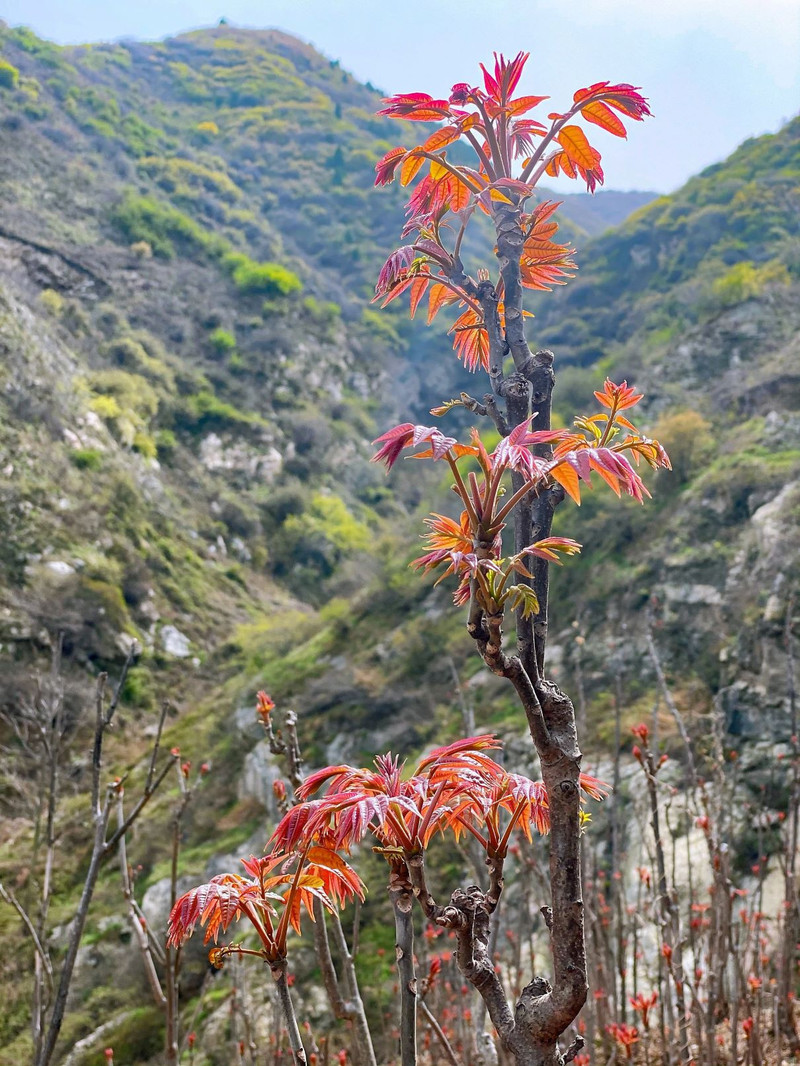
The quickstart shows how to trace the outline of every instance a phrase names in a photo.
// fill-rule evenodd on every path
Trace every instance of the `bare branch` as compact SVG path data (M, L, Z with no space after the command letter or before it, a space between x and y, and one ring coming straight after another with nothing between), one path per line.
M51 960L49 954L42 944L36 929L29 915L12 890L8 889L0 881L0 896L5 902L16 910L32 940L35 950L40 959L48 980L51 991L53 987L53 973Z

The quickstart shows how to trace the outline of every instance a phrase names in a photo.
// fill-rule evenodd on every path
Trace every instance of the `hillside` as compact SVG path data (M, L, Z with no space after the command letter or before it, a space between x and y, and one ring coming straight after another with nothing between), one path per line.
M62 635L70 709L75 719L55 920L70 918L87 855L78 796L87 784L86 727L94 677L103 669L116 676L133 640L143 651L127 682L108 762L117 770L137 766L162 699L174 706L166 740L213 770L186 823L184 869L196 875L213 867L212 853L260 846L276 766L251 718L257 688L296 708L309 764L389 749L411 753L462 730L454 671L479 725L515 738L520 724L507 690L472 658L448 595L408 571L423 513L443 506L438 469L421 481L402 467L389 479L369 461L371 439L388 425L470 386L445 337L393 307L379 313L369 304L376 274L403 224L400 193L373 189L374 163L403 136L396 124L374 117L378 94L302 43L281 33L219 27L160 42L61 48L0 24L0 625L3 744L16 755L10 723ZM581 512L562 510L559 532L584 542L585 555L558 574L551 669L572 685L580 657L593 759L609 747L612 689L620 678L626 725L651 712L658 695L644 640L647 603L678 703L699 736L708 736L709 709L722 707L730 735L756 767L788 733L786 621L796 603L800 490L800 119L776 135L751 142L670 197L607 193L567 198L565 229L579 245L580 272L570 286L537 300L532 342L553 347L561 368L556 404L562 419L586 405L605 374L636 381L648 394L647 420L670 447L676 471L653 486L655 500L643 509L587 494ZM140 973L112 977L126 954L117 875L110 870L100 886L66 1040L76 1040L145 994ZM0 929L12 945L1 966L7 1009L0 1025L0 1063L22 1061L30 953L13 915L1 908ZM0 872L15 874L33 839L25 789L12 765L0 780L7 825L0 840ZM154 807L136 844L140 895L164 885L172 793ZM379 900L365 909L365 942L389 948ZM633 205L640 209L618 228L589 240Z

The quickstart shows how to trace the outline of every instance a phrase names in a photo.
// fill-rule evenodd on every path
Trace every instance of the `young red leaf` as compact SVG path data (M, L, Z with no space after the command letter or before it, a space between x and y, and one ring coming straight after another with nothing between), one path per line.
M380 161L376 164L376 173L375 186L381 186L388 185L393 181L396 170L406 155L406 149L401 146L392 149L384 155Z
M430 277L426 275L420 275L414 279L410 288L410 318L414 317L419 304L425 293L429 283Z
M457 298L448 287L440 283L434 283L431 288L429 298L429 303L427 319L427 324L430 324L440 309L448 303Z

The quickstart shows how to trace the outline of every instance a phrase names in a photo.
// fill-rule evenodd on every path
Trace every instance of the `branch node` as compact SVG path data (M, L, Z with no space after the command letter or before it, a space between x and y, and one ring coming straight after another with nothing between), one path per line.
M581 1035L577 1035L564 1053L563 1062L564 1066L575 1058L583 1048L585 1045L585 1040Z

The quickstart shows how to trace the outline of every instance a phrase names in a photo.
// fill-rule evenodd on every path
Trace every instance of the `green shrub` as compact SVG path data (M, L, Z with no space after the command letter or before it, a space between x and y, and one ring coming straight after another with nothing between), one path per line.
M230 203L242 198L242 192L225 172L218 170L213 170L190 160L177 157L167 158L148 156L139 161L138 166L168 192L185 198L195 198L198 189L214 193Z
M144 431L158 409L159 400L155 390L141 375L129 373L120 369L112 369L93 373L87 382L94 395L90 401L89 408L110 424L115 434L122 443L133 448L138 434Z
M122 699L127 703L145 710L151 710L156 704L156 696L151 673L146 667L136 666L128 671L122 693Z
M374 540L369 528L352 514L338 495L317 493L312 496L307 510L300 514L290 514L286 519L283 526L287 547L295 562L303 560L310 569L316 569L326 577L343 558L355 552L368 550Z
M209 341L217 354L222 355L234 351L236 347L236 339L233 333L221 327L217 327L209 336Z
M234 254L226 257L225 263L231 268L234 283L239 290L245 293L256 293L277 296L287 296L302 290L302 281L291 271L277 263L268 262L258 263L244 255Z
M769 283L789 284L791 280L788 269L784 263L776 260L757 267L750 261L739 262L729 269L725 274L714 281L711 287L712 307L723 308L735 306L759 295Z
M163 352L163 348L143 331L134 335L125 335L116 337L101 347L101 354L115 366L145 376L172 391L174 387L174 374L162 361L147 350L145 343L149 343L150 347Z
M187 398L182 409L176 416L176 423L190 429L233 428L256 425L263 422L257 415L240 411L232 405L219 399L212 391L204 390Z
M15 89L19 82L19 70L11 64L0 58L0 87L10 89Z
M714 455L714 439L711 425L698 411L688 409L664 413L659 419L653 429L653 436L664 445L670 457L672 465L672 472L661 479L667 491L673 491L687 482Z
M104 1040L113 1047L116 1060L120 1062L146 1062L161 1050L164 1038L163 1034L164 1026L163 1013L152 1006L133 1009L117 1026L116 1024ZM86 1053L79 1061L79 1066L105 1066L107 1060L103 1049L99 1048L95 1051Z
M120 416L121 411L120 405L113 396L104 394L98 394L91 399L90 404L90 410L106 421Z
M76 449L70 453L70 459L75 466L80 470L96 471L100 469L103 462L103 454L99 449L87 448L82 449Z
M723 307L734 306L758 294L760 288L757 270L752 262L745 261L737 264L721 277L715 280L712 285L712 294L718 306Z
M168 259L175 257L177 245L191 252L201 251L213 256L219 256L226 252L228 245L223 239L207 231L194 220L176 208L149 197L144 197L128 191L112 211L112 220L130 243L146 241L156 256Z
M155 459L158 453L156 441L148 434L138 431L134 434L132 445L133 449L147 459Z
M315 321L321 324L326 325L330 324L337 320L341 315L341 309L339 305L334 302L321 302L312 296L308 296L303 301L302 307L310 317Z
M168 461L173 455L177 446L177 439L173 431L169 429L159 429L155 436L155 442L159 459Z
M48 313L58 318L62 313L64 306L64 298L54 289L47 288L41 292L39 298L41 303Z

